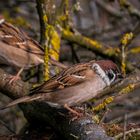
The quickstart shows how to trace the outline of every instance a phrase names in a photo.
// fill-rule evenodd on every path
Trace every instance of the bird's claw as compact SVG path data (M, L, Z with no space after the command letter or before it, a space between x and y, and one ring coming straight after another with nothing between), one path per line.
M9 82L7 83L12 84L18 80L20 80L20 77L16 75L17 76L10 76L9 78Z

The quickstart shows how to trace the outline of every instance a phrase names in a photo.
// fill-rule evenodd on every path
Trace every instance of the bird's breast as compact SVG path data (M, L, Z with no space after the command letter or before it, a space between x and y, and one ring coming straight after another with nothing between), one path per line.
M79 103L82 103L94 97L103 90L106 86L106 85L102 79L97 75L95 75L94 78L93 78L82 83L71 87L65 88L61 90L60 90L50 93L50 96L49 103L54 103L56 106L56 104L61 106L65 104L69 104L67 105L72 106Z

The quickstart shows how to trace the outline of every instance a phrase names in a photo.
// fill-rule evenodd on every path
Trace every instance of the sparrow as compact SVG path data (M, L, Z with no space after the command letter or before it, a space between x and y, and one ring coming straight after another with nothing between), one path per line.
M13 67L16 71L18 71L17 77L15 77L16 79L20 75L23 70L28 70L33 67L35 67L39 65L44 63L44 52L39 43L31 38L24 32L18 28L7 22L6 22L4 18L1 18L0 21L0 65L4 65ZM54 65L56 65L63 68L67 68L65 66L58 62L52 59L51 58L51 63Z
M120 77L121 77L121 74L119 69L115 63L109 60L100 60L96 61L92 61L85 63L77 64L70 67L64 70L57 75L51 78L38 87L35 88L31 90L30 94L28 96L22 97L10 103L6 106L0 109L4 109L20 103L25 103L30 102L36 100L45 102L52 107L60 108L65 107L69 107L74 106L78 104L83 103L90 99L94 97L99 93L105 88L109 86L113 83Z
M24 69L28 69L35 65L37 65L41 63L43 63L43 52L36 41L27 36L24 32L20 30L11 24L6 22L5 19L0 19L0 61L1 59L0 64L5 64L14 66L18 68L24 67Z

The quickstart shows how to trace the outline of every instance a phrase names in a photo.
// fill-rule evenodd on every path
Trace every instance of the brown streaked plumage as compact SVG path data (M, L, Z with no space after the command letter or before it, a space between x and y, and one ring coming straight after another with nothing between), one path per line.
M36 41L35 41L29 37L23 32L9 23L8 23L3 19L0 20L4 22L1 22L0 25L0 61L1 59L0 64L10 65L16 68L19 68L24 67L24 69L28 69L41 63L43 63L43 57L44 53L43 52Z
M27 70L31 68L32 67L38 66L39 64L44 63L44 54L43 50L40 46L39 43L34 40L27 35L27 34L20 30L18 28L7 22L2 18L0 20L0 64L3 64L11 67L15 69L13 70L19 71L20 69L20 73L18 73L18 75L22 72L21 68L25 70ZM55 65L62 68L66 68L66 66L52 59L51 60L51 64Z
M61 107L67 104L68 106L72 106L77 104L82 103L94 97L106 87L108 86L117 79L120 73L118 68L116 64L115 65L112 61L106 60L102 60L98 61L92 61L87 63L79 64L72 66L71 67L66 69L59 74L53 77L40 86L31 91L31 93L29 96L23 97L12 102L3 108L1 109L4 109L20 103L30 102L34 100L44 101L50 105L50 106Z

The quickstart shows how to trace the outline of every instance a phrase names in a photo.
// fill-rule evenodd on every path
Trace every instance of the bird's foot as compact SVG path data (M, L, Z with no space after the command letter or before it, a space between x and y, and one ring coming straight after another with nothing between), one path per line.
M22 67L15 76L10 76L10 79L9 84L11 84L15 82L20 79L20 75L23 71L24 67Z
M77 111L73 109L66 104L64 106L65 110L66 108L69 112L70 111L71 114L75 116L72 118L77 118L76 119L82 116L83 116L83 113ZM75 120L75 119L74 119L74 120Z
M14 76L10 76L9 78L9 82L7 83L12 84L18 80L20 80L20 76L16 75Z

